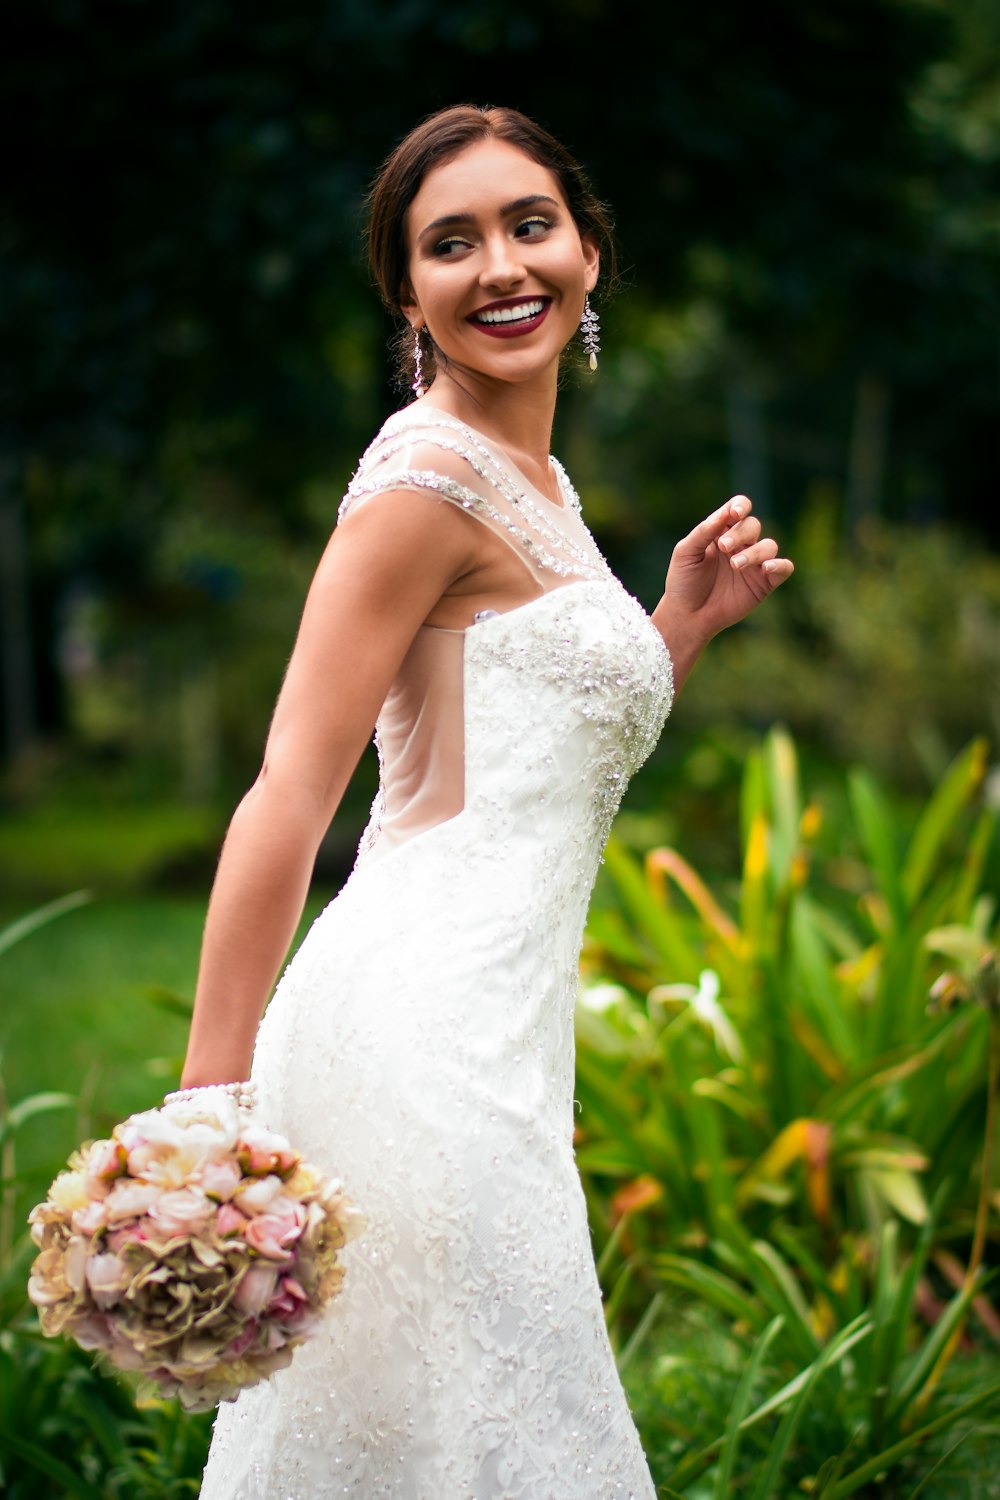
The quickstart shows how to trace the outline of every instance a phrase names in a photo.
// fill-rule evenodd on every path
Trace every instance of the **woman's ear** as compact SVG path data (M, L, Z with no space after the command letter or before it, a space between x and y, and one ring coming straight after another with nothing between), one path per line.
M592 234L586 233L581 236L586 274L585 281L587 292L593 291L597 283L600 269L600 253L598 239Z
M404 282L400 289L399 306L403 315L415 330L423 326L423 319L413 291L409 284Z

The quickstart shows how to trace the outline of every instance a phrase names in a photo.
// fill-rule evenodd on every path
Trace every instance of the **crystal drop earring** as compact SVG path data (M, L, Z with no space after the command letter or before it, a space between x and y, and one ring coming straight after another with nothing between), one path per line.
M585 298L585 303L580 324L584 350L588 357L589 366L592 371L596 371L598 363L598 355L600 351L600 325L598 315L591 306L588 294Z
M420 328L414 328L414 375L412 383L412 388L415 397L420 398L425 392L426 388L423 382L422 366L423 356L421 333Z

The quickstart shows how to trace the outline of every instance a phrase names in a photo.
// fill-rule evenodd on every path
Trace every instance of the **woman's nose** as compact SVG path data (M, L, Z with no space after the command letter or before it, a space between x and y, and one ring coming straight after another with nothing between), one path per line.
M484 243L484 262L479 281L485 286L508 286L515 285L524 278L525 270L515 245L506 234L490 236Z

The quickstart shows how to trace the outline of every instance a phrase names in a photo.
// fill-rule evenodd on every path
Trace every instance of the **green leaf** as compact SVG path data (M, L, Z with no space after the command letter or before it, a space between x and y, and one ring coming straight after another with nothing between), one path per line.
M12 923L0 932L0 955L16 944L59 917L93 900L90 892L81 890L58 899L28 914Z
M796 1279L786 1262L775 1247L767 1241L755 1240L751 1248L754 1283L760 1297L776 1313L784 1315L790 1332L794 1332L799 1350L808 1358L814 1357L820 1349L820 1343L810 1323L809 1309Z
M933 1436L1000 1399L1000 1381L991 1385L976 1396L949 1411L921 1428L915 1429L900 1441L876 1454L837 1484L830 1493L829 1500L845 1500L880 1474L889 1470L909 1453L924 1444Z
M103 1500L103 1493L44 1449L4 1429L0 1429L0 1448L6 1447L7 1451L15 1454L39 1472L58 1482L70 1494L82 1500Z
M962 810L977 792L985 774L988 756L987 740L978 737L957 756L919 818L903 865L902 884L908 903L912 907L923 893L932 878L943 845L954 829Z
M837 1362L851 1341L846 1328L825 1346L808 1371L794 1400L787 1410L776 1434L769 1447L767 1465L754 1492L753 1500L766 1500L773 1493L790 1446L811 1398L814 1388L829 1367Z
M897 1424L902 1420L910 1406L921 1394L955 1328L959 1325L972 1301L982 1290L987 1278L983 1278L958 1293L949 1303L921 1347L908 1373L899 1386L890 1405L888 1420Z
M739 1430L746 1432L798 1395L809 1379L814 1367L811 1363L741 1421ZM842 1360L858 1343L869 1335L872 1324L865 1314L844 1327L820 1357L825 1360L825 1368L831 1368ZM698 1451L687 1456L668 1477L671 1484L682 1489L707 1468L717 1455L724 1439L720 1436Z
M731 1482L742 1436L741 1427L751 1400L761 1366L770 1347L783 1325L783 1318L779 1314L769 1324L755 1344L740 1380L728 1415L714 1491L715 1500L729 1500Z
M982 885L983 873L994 839L997 823L997 814L988 808L982 811L977 821L965 853L961 874L952 902L952 911L956 920L963 922L974 907Z
M605 848L605 865L624 904L643 937L652 946L676 981L695 981L702 966L702 958L685 938L681 919L672 911L663 907L651 890L643 872L633 857L613 838Z
M899 874L899 859L896 832L888 805L873 778L865 770L855 769L848 778L848 789L855 820L865 853L877 880L878 887L885 900L895 927L900 928L905 922L906 904Z
M851 1029L849 1017L839 993L830 956L812 905L807 898L800 896L794 904L791 917L791 950L799 986L814 1014L818 1016L826 1037L843 1065L849 1063L856 1053L856 1043Z
M733 1279L698 1261L670 1253L660 1253L652 1257L653 1268L663 1279L694 1293L732 1318L744 1321L753 1329L759 1330L763 1322L762 1310Z
M769 733L765 747L765 762L768 788L773 817L772 832L772 874L777 890L785 889L789 881L792 861L797 846L801 807L797 757L794 743L786 731L777 727Z
M26 1120L40 1114L51 1112L58 1109L75 1108L77 1101L75 1097L69 1094L54 1092L44 1092L29 1096L10 1108L0 1121L0 1142L19 1128Z
M161 1010L190 1022L194 1003L191 998L166 986L158 985L143 985L143 992L148 1000Z

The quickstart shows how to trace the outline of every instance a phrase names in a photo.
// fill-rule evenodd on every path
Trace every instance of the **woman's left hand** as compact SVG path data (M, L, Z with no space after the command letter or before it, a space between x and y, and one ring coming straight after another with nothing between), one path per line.
M674 547L662 600L652 615L674 657L675 675L683 676L705 644L722 630L744 618L795 570L792 561L778 556L778 546L774 539L761 536L761 523L752 512L752 504L747 496L737 495L702 522Z

